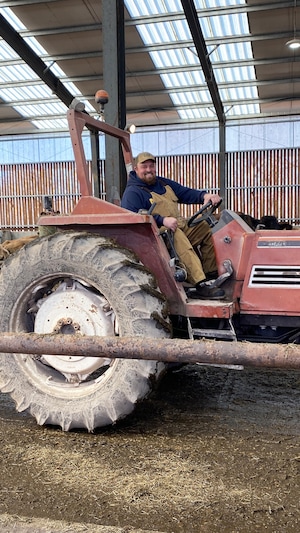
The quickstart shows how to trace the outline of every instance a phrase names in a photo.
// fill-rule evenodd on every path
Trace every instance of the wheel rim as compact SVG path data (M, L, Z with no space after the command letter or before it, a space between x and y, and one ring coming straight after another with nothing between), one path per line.
M116 332L116 321L114 312L108 300L93 286L89 284L84 280L61 274L41 279L26 288L15 303L10 321L10 330L40 333L80 334L84 335L113 336ZM23 370L33 378L35 382L40 381L43 386L48 385L50 389L57 388L63 393L64 388L69 391L71 386L76 397L83 392L102 385L104 380L108 379L117 361L102 357L63 355L52 356L47 354L37 355L19 354L15 356L18 363L23 366Z

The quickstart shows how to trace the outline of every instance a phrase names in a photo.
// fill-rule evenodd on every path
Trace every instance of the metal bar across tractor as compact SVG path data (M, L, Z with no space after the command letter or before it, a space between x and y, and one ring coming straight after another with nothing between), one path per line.
M1 333L0 338L0 353L45 354L71 356L79 356L138 359L185 363L203 363L221 365L241 365L247 367L262 367L288 369L300 369L300 345L294 344L251 343L247 342L231 342L206 340L196 341L181 339L157 339L137 337L117 337L50 334L20 333Z

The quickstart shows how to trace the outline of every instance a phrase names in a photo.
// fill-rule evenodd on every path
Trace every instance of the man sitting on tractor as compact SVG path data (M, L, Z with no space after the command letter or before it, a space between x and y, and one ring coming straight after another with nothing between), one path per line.
M122 207L137 213L141 210L150 210L152 205L155 204L151 212L159 229L172 231L174 241L174 246L179 259L184 265L187 272L187 281L196 287L195 297L205 299L222 299L225 295L223 290L213 285L211 281L218 277L218 273L213 242L210 228L206 221L192 227L188 227L187 220L180 216L178 203L187 204L205 204L210 201L214 206L222 200L218 194L211 194L204 190L199 190L186 187L170 179L156 175L155 157L150 153L144 151L136 156L134 170L130 172L129 178L121 202ZM201 259L193 248L200 245Z

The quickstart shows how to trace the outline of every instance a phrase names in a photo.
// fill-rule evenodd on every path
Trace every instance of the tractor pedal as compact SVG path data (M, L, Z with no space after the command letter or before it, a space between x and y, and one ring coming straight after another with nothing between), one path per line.
M210 286L216 288L220 287L232 274L233 273L233 269L231 261L228 259L223 262L223 265L225 269L225 272L219 276L218 277L217 279L209 281Z

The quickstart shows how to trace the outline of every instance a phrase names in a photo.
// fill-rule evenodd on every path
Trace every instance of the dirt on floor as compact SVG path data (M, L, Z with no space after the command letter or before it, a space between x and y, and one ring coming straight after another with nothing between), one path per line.
M93 435L79 430L65 433L54 427L39 427L29 415L16 413L8 395L0 395L0 435L1 457L0 515L11 520L10 524L30 524L33 519L56 520L57 524L78 523L79 531L93 531L92 527L104 526L103 532L110 532L113 525L121 533L143 530L167 533L235 533L254 532L287 533L300 531L300 412L300 372L287 371L245 370L241 371L194 365L188 365L175 372L169 372L151 398L139 405L133 415L116 426L97 430ZM12 526L4 531L18 531ZM63 525L61 531L72 531Z

